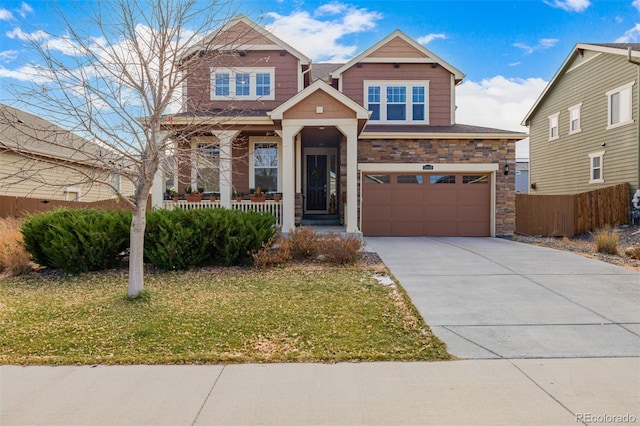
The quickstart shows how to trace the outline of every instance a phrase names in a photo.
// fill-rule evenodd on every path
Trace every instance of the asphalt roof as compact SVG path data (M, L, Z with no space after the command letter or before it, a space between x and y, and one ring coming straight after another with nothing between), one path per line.
M614 48L622 49L627 50L630 46L633 51L640 51L640 43L583 43L598 46Z
M516 134L520 134L525 135L525 133L501 129L492 128L457 123L449 126L421 125L400 125L378 124L368 124L363 131L366 133L386 133L390 132L403 133L441 133L464 134L503 134L507 135Z

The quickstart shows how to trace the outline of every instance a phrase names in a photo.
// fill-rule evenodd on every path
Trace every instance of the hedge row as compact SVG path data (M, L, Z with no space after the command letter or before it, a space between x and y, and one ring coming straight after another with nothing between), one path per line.
M269 213L245 212L222 209L178 210L159 210L148 213L145 237L145 261L162 270L187 269L197 266L214 265L239 265L251 262L253 253L275 234L275 219ZM35 262L41 265L71 273L103 270L121 266L126 262L129 252L131 213L123 211L107 211L58 209L50 212L30 216L24 222L21 228L26 248Z

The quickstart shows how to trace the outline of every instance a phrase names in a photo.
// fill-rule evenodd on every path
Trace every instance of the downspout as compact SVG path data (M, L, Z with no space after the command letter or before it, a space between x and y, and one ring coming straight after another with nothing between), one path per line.
M628 46L628 62L637 65L638 71L638 76L636 82L638 94L636 98L637 110L637 125L638 133L637 137L638 161L638 166L637 176L638 188L635 189L640 191L640 62L632 59L632 48Z

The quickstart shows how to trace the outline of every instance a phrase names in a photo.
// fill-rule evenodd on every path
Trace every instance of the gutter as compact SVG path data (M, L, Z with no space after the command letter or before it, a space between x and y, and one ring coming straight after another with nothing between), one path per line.
M638 114L637 123L638 133L637 137L638 161L639 166L638 170L637 181L639 187L635 189L640 189L640 62L632 59L632 48L628 46L628 62L634 64L638 66L638 77L636 83L638 87L637 92L638 90L638 95L636 99L637 107L637 116Z

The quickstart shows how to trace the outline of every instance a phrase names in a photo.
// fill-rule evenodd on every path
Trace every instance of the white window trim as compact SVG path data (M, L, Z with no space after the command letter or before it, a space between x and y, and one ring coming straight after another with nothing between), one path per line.
M218 68L212 67L210 70L210 100L231 100L238 101L271 100L275 100L275 67L258 67ZM250 94L247 96L236 96L235 91L236 87L235 76L238 73L246 73L250 75ZM217 96L215 93L215 77L216 73L227 73L230 75L229 84L229 96ZM269 74L271 87L269 95L262 95L258 96L256 93L256 74L259 73Z
M76 187L68 187L64 190L65 196L65 200L68 201L81 201L82 193L80 188ZM70 194L77 194L76 199L74 200L70 199Z
M604 156L606 151L600 151L598 152L591 153L588 155L589 159L589 184L605 183L604 176ZM598 157L600 158L600 179L593 179L593 158Z
M632 113L633 109L633 87L636 81L632 81L622 86L616 88L607 92L606 91L607 103L607 125L606 129L613 129L625 125L629 124L634 122ZM624 90L629 89L630 96L629 97L628 112L629 110L629 120L622 122L611 124L612 117L611 104L611 96L616 93L624 91Z
M278 167L278 171L277 192L282 192L282 142L281 138L276 136L249 136L249 188L255 188L255 171L254 166L255 162L254 159L255 145L259 143L277 143Z
M559 137L559 113L554 113L556 114L553 114L548 117L549 121L549 132L548 130L549 141L558 139ZM556 130L556 135L552 137L552 129L555 128ZM552 125L552 120L555 118L556 122L555 126Z
M373 124L405 124L410 123L429 124L429 80L364 80L364 94L363 105L368 110L368 87L373 86L380 86L380 120L375 121L369 120ZM407 120L386 120L386 88L389 86L404 86L407 88L406 93L406 114ZM424 112L425 116L425 120L414 120L409 118L413 116L413 96L412 87L421 86L425 88Z
M573 134L578 133L582 131L581 126L581 109L582 103L581 103L579 104L578 104L568 108L569 114L569 134ZM572 112L577 110L578 112L578 125L576 129L572 129Z

